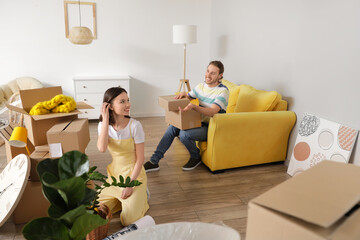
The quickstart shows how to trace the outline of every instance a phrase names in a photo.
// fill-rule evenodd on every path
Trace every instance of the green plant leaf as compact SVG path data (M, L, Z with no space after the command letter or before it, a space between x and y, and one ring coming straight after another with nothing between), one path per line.
M50 159L48 158L39 162L36 168L36 170L41 180L41 176L46 172L48 172L52 174L58 178L58 159Z
M88 214L86 214L82 215L76 219L71 230L70 231L70 235L72 239L76 240L80 240L85 239L86 236L89 232L98 227L104 225L108 222L108 220L101 218L99 215L86 213Z
M60 207L54 204L51 204L49 208L48 209L48 213L49 217L55 218L59 218L66 213L68 209L67 208L66 204L64 202L64 207Z
M85 174L89 171L89 163L87 155L84 154L79 151L71 151L64 154L63 155L59 160L58 169L59 167L59 177L61 180L66 179L77 176L81 176Z
M117 181L115 177L113 176L111 176L111 178L113 182L113 183L117 183Z
M97 192L94 190L87 188L85 188L85 191L83 199L80 203L80 204L87 205L91 205L93 204L93 200L96 198Z
M120 183L124 183L124 179L122 175L119 175Z
M49 172L44 172L42 175L42 180L41 178L43 193L48 201L52 204L53 204L60 208L67 208L67 204L66 203L59 193L56 188L51 187L52 184L56 182L58 180L55 175L54 175Z
M53 184L47 186L58 190L59 193L69 208L76 207L78 206L78 203L82 202L85 192L85 181L80 177L73 177L71 178L62 180Z
M103 184L105 187L110 187L110 184L106 182Z
M104 175L97 171L95 171L90 173L89 174L89 179L95 181L99 181L103 182L106 181L107 177L107 176Z
M129 185L129 184L131 180L129 176L126 178L126 180L125 184L128 185Z
M84 205L80 205L80 206L67 212L58 219L65 223L70 229L72 225L78 217L87 213L86 206Z
M60 221L47 217L43 217L45 218L40 218L33 220L25 225L22 231L23 236L27 239L30 240L48 239L55 240L67 240L71 239L69 237L68 230L64 224L63 225Z

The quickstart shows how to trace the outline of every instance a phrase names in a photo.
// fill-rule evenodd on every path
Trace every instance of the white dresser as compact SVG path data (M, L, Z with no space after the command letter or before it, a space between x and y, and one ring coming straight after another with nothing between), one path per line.
M80 118L98 119L100 115L100 109L105 91L112 87L123 87L127 92L130 97L130 76L120 76L102 77L98 76L94 77L82 76L78 76L73 78L74 84L75 100L84 102L94 107L94 109L88 109L80 110L84 113L79 115Z

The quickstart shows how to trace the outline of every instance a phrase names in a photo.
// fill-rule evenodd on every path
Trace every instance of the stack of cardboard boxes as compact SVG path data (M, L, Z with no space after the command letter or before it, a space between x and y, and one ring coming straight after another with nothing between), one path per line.
M169 95L167 96L160 96L158 100L161 107L165 109L165 121L170 124L180 129L184 130L194 128L201 127L201 114L192 109L188 111L184 112L179 111L179 107L182 108L186 107L190 103L189 99L185 98L181 99L174 99L175 95Z
M84 153L90 139L88 123L88 119L78 119L79 109L68 113L53 113L42 115L29 115L29 111L36 103L50 100L55 96L62 93L61 87L52 87L46 88L19 91L23 108L7 105L10 111L14 111L23 115L25 124L28 134L27 146L29 150L31 163L30 177L25 190L13 214L14 223L24 223L38 217L47 216L47 210L50 204L43 195L40 179L36 171L37 164L41 161L47 158L56 158L61 157L63 153L74 150L78 150ZM16 124L12 123L9 126L1 130L1 134L5 141L7 158L8 162L17 155L22 153L27 154L26 148L18 148L10 146L9 141L12 131ZM76 108L93 108L83 103L79 103Z

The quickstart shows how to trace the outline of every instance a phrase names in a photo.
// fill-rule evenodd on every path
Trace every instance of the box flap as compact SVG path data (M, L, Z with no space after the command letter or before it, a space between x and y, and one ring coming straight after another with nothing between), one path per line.
M314 224L324 227L328 227L332 225L354 206L360 201L360 167L354 165L325 160L304 172L282 183L254 199L251 201L253 202L272 209L301 219Z
M40 152L49 152L49 145L40 145L35 147L35 151Z
M76 108L79 109L93 109L95 108L90 105L84 102L76 102Z
M68 113L51 113L40 115L32 115L32 118L37 121L40 120L49 119L53 118L64 117L74 115L80 114L81 112L77 110L73 110L75 111L72 111Z
M359 240L360 238L360 230L359 226L360 218L360 209L359 209L351 215L349 216L348 220L343 223L331 237L332 240L345 240L343 239L350 240Z
M5 103L6 107L10 110L21 113L27 115L28 115L30 114L23 109L12 105L11 105L7 103Z
M178 111L179 106L180 107L183 108L187 106L190 102L190 100L186 98L178 99L174 99L175 95L168 95L166 96L159 96L158 101L159 105L166 110L171 111Z
M33 106L39 102L52 100L51 99L58 94L62 94L62 89L60 85L56 87L41 88L35 89L21 90L19 91L21 100L22 101L23 109L27 112L29 112Z

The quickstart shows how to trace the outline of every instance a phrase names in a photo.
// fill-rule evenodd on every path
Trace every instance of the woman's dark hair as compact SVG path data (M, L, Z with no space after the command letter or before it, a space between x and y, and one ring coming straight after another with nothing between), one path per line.
M224 66L222 62L220 61L214 60L216 61L211 61L208 65L208 66L211 65L215 66L219 68L219 74L223 74L224 72ZM222 76L221 79L223 78Z
M104 92L103 102L109 103L110 104L116 97L124 92L127 93L127 92L124 88L118 87L113 87L108 89L107 89L105 93ZM114 111L109 108L109 125L111 125L115 124L115 121L113 112ZM99 121L103 122L102 116L100 113ZM125 116L128 117L130 116Z

